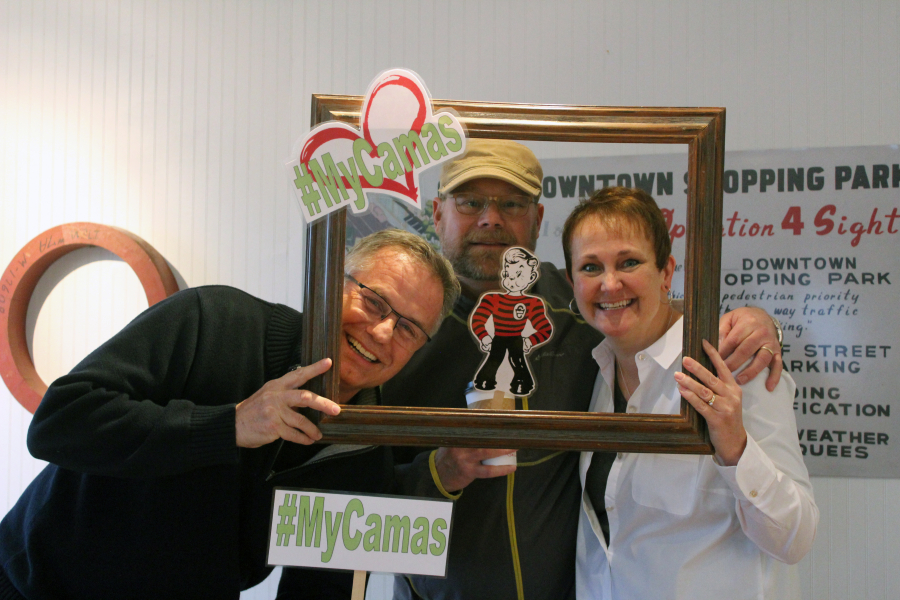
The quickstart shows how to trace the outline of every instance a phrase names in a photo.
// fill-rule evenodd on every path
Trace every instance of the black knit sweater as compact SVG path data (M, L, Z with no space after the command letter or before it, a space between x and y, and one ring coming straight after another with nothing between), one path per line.
M389 452L378 447L346 454L306 467L299 467L320 448L276 442L256 449L239 449L235 442L235 405L299 362L301 314L283 305L268 303L231 288L216 286L185 290L152 307L51 386L34 416L27 438L33 455L51 463L38 475L0 525L0 566L14 586L27 598L239 598L239 592L262 581L270 571L265 556L272 489L275 485L385 493L390 485L391 463ZM286 453L297 468L274 474L272 469L277 454L282 465Z

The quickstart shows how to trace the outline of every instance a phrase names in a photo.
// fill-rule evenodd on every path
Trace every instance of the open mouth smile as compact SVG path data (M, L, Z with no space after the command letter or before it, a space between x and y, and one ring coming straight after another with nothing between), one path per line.
M612 310L624 308L632 304L635 299L628 299L615 302L610 302L604 303L602 302L597 304L601 310Z
M346 335L346 338L350 346L367 361L373 363L377 363L378 359L374 355L369 352L354 338L349 335Z

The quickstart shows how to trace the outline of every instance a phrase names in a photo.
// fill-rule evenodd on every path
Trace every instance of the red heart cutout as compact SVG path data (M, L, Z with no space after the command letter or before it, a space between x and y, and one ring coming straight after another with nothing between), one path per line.
M330 142L345 139L352 142L362 137L370 144L372 150L369 154L373 159L378 159L377 144L374 140L370 123L373 105L379 95L398 87L411 93L417 105L416 115L410 115L409 126L405 131L414 131L420 134L427 117L430 102L426 98L419 83L404 73L389 72L381 79L377 81L367 95L361 111L362 136L355 130L339 123L326 123L315 129L307 139L301 150L299 160L309 171L308 164L319 149ZM412 171L405 172L405 185L397 181L385 178L380 186L372 186L361 176L359 185L368 189L382 189L408 198L411 203L420 208L419 191L415 184L415 177ZM345 177L341 177L345 186L349 189L350 183ZM405 151L410 161L409 152Z

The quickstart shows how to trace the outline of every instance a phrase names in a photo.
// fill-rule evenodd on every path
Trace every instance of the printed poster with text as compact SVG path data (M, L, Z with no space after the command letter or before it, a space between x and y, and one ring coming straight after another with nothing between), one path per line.
M784 363L797 385L794 406L800 442L811 475L896 478L900 473L900 319L897 293L900 259L900 147L874 147L728 152L725 159L723 215L723 254L720 310L724 312L744 305L760 306L779 319L784 327ZM546 210L537 249L541 259L563 266L560 236L563 221L579 198L607 185L642 187L653 195L670 221L674 253L680 264L674 282L675 291L683 289L683 270L687 154L544 160L543 200Z

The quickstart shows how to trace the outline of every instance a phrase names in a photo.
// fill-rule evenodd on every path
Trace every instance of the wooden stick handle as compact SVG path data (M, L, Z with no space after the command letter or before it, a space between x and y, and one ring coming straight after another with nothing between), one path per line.
M366 591L366 571L356 570L354 574L352 589L351 600L364 600Z

